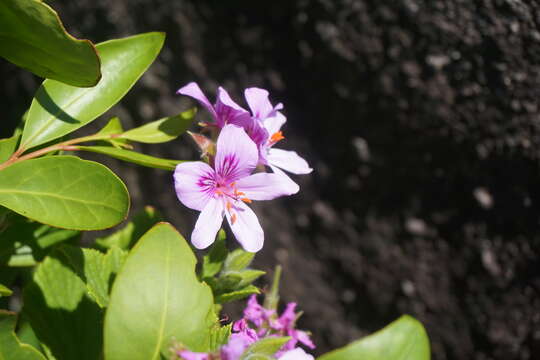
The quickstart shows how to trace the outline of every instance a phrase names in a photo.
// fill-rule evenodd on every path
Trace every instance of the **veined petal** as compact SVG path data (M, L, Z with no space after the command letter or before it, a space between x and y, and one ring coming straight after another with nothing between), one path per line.
M286 171L290 172L294 174L306 174L311 173L313 169L309 167L308 163L295 152L272 148L269 151L267 159L269 164L280 168Z
M254 118L261 120L265 119L268 117L274 116L277 111L283 108L283 105L280 103L273 107L268 98L269 94L267 90L259 88L253 87L245 90L244 93L247 102Z
M233 213L235 217L234 222L231 217L231 215L227 210L225 213L230 226L237 240L247 252L257 252L263 247L264 239L264 233L256 215L248 206L241 202L237 202L234 206Z
M218 176L223 180L227 182L232 182L249 175L256 167L258 160L258 150L256 144L249 138L244 129L234 125L226 125L222 130L217 141L217 147L215 161L215 169Z
M204 94L196 82L191 82L180 89L175 93L192 97L196 100L209 111L216 122L218 121L216 112L213 106L208 99Z
M268 132L269 136L271 136L275 133L279 131L286 121L286 117L281 113L280 112L276 112L276 114L272 117L267 118L263 121L263 125L264 127Z
M241 179L237 181L236 186L239 191L243 192L248 199L255 200L271 200L281 196L291 195L299 191L299 187L295 183L291 184L292 180L285 178L281 175L268 173L257 173Z
M226 90L219 86L218 90L218 94L215 106L215 110L217 115L217 123L220 128L228 124L235 124L242 127L249 123L251 117L250 116L248 111L243 108L233 101Z
M207 247L215 241L215 237L221 226L223 218L223 211L224 209L222 200L217 198L211 198L199 215L191 237L192 244L198 249L203 249Z
M283 171L277 167L274 166L270 164L270 168L272 169L273 173L281 177L283 182L287 184L284 186L286 186L288 190L291 194L296 194L299 190L299 185L295 182Z
M215 176L214 170L207 164L199 161L200 162L185 162L177 165L174 172L174 183L177 196L182 203L189 208L201 211L205 207L212 195L213 186L211 186Z

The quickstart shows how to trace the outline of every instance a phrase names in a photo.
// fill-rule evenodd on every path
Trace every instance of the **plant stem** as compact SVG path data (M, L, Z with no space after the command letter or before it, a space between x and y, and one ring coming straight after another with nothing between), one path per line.
M277 306L279 302L279 285L282 269L281 265L277 265L274 271L274 275L271 290L265 297L264 308L273 310L277 310Z
M90 141L103 140L114 138L117 135L113 134L96 134L69 140L46 147L27 154L25 155L21 155L27 150L23 148L19 148L10 158L0 165L0 171L7 167L15 163L22 161L27 160L41 156L54 151L65 150L69 151L76 150L76 148L71 146L72 145Z

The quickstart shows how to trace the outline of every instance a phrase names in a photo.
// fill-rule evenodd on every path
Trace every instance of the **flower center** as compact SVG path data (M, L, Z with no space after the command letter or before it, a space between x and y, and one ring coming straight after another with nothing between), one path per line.
M214 193L225 201L225 209L229 214L231 219L231 223L234 224L237 219L235 202L242 201L246 203L250 203L253 201L246 197L244 192L239 191L236 187L236 182L232 182L228 184L222 184L218 183L216 189Z

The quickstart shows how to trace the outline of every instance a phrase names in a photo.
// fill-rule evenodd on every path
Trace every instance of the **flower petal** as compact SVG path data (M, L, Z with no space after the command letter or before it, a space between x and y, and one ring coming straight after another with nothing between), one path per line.
M284 353L280 356L279 355L278 360L312 360L315 358L311 355L306 353L303 349L299 348L295 348Z
M299 190L299 185L290 178L287 174L277 167L273 166L274 165L269 165L273 172L277 175L281 177L282 177L282 181L286 184L287 191L292 195L292 194L296 194Z
M313 169L309 167L308 163L295 152L272 148L269 150L268 157L268 163L272 165L294 174L306 174L311 173Z
M192 97L196 100L208 110L211 114L216 122L218 121L216 112L213 106L208 99L204 94L196 82L191 82L180 89L175 93Z
M246 176L250 175L257 165L258 159L258 149L254 142L251 140L243 129L234 125L226 125L222 130L217 141L217 147L215 161L215 166L216 172L224 181L229 182L235 181Z
M218 94L215 106L215 110L217 114L217 123L220 128L228 124L234 124L243 127L250 122L251 118L248 111L243 108L233 101L226 90L219 86L218 90Z
M230 226L237 240L247 252L257 252L263 247L264 239L264 233L256 215L248 206L241 202L237 202L234 206L233 214L236 216L233 222L231 218L231 214L227 211L225 213Z
M245 90L244 93L247 102L254 118L262 120L270 117L274 116L277 111L283 108L283 105L280 103L273 107L268 98L269 94L267 90L259 88L253 87Z
M186 206L192 209L201 211L206 205L212 194L212 188L204 183L207 181L213 181L216 172L207 164L202 162L184 162L176 166L174 173L174 181L176 193L179 200Z
M286 121L286 117L281 113L280 112L276 112L276 113L273 117L269 117L267 118L263 121L263 125L268 132L269 136L271 136L275 133L279 131Z
M237 181L236 186L239 191L243 192L248 199L255 200L271 200L281 196L291 195L297 193L300 187L293 182L294 185L291 184L292 180L285 178L279 174L263 173L257 173L241 179Z
M217 233L221 226L223 218L223 203L221 199L212 198L206 205L200 214L195 225L191 238L192 244L198 249L202 249L206 248L214 242Z

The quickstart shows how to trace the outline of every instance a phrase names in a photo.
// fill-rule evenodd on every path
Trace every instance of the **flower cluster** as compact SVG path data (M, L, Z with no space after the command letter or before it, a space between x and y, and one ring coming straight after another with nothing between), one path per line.
M193 245L200 249L206 248L213 242L225 216L236 238L246 251L255 252L262 248L264 241L264 233L255 214L247 205L254 200L269 200L282 196L291 195L299 192L299 187L283 170L296 174L306 174L312 171L306 161L295 152L273 148L276 143L284 138L281 128L286 121L285 116L279 111L284 107L281 103L275 106L270 103L267 90L256 88L245 89L245 97L251 113L234 102L223 88L219 88L216 102L213 106L196 83L191 83L178 90L179 94L190 96L200 102L211 114L213 121L204 125L217 130L216 150L207 163L201 161L180 163L176 168L174 175L176 193L180 201L187 207L201 211L191 238ZM271 173L256 171L267 167L271 169Z
M257 302L256 296L252 295L249 299L246 307L244 310L244 317L233 324L233 332L230 337L228 343L224 345L215 353L198 353L183 349L177 352L180 359L187 360L239 360L241 356L251 345L260 340L268 337L285 336L289 336L290 340L277 352L274 355L277 360L314 360L313 356L307 353L297 345L301 344L311 349L316 348L307 332L295 328L295 324L299 314L295 313L296 303L289 303L279 317L275 310L265 308Z

